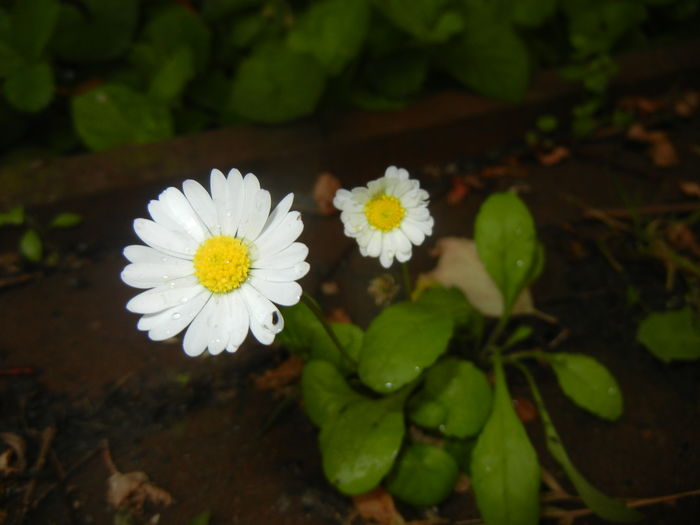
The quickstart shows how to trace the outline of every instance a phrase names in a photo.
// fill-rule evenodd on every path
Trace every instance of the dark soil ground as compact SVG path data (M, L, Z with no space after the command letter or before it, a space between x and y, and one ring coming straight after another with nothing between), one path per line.
M164 187L158 182L32 210L41 219L58 210L78 211L85 223L73 231L56 232L48 239L65 254L57 269L21 268L32 277L0 290L0 432L13 433L26 440L28 465L24 471L0 478L0 524L131 524L105 501L109 467L103 456L107 444L116 467L123 472L142 471L176 499L172 506L145 509L164 524L187 524L207 510L213 524L332 524L349 522L353 503L335 492L323 479L314 429L296 403L285 403L278 393L258 389L254 378L285 360L284 348L263 348L250 342L237 354L191 360L184 355L179 342L154 343L135 329L136 317L123 308L134 292L120 282L121 248L136 241L130 221L146 214L145 204ZM361 258L351 240L344 238L338 217L316 214L310 190L320 169L330 169L347 186L382 175L385 166L398 163L420 178L431 193L437 232L412 261L416 273L434 265L427 251L437 238L450 235L470 236L476 209L491 192L518 185L537 222L546 248L547 265L533 292L537 307L560 321L555 326L534 318L525 320L535 327L534 344L546 345L565 329L557 350L586 353L602 361L618 379L625 399L625 414L615 423L604 422L576 408L560 394L550 370L535 370L548 406L575 465L600 489L619 498L647 498L700 489L700 363L662 364L635 341L636 325L646 310L678 306L689 289L689 279L679 274L672 290L665 289L666 273L661 261L642 254L636 239L584 215L585 207L650 211L642 220L684 215L646 209L654 204L672 212L677 205L700 208L700 201L679 191L680 181L700 182L700 115L691 118L659 117L651 125L668 133L680 159L677 167L659 168L650 161L646 146L619 135L573 144L571 157L553 166L543 167L528 154L519 154L519 170L486 177L483 166L503 165L507 157L526 150L522 144L505 139L494 151L475 156L454 146L475 131L448 127L422 143L414 133L394 139L385 156L376 141L332 153L311 151L239 167L253 170L278 200L286 191L295 191L307 225L302 240L310 245L312 271L302 284L321 299L328 312L341 307L361 326L374 314L365 288L381 270L376 261ZM647 524L699 523L700 495L644 507ZM465 523L478 516L471 494L457 493L431 512L399 507L406 518L443 517L446 523ZM454 175L477 175L481 184L456 205L448 203ZM566 486L561 471L545 452L539 419L526 423L544 466ZM35 466L44 429L55 431L42 466ZM11 253L19 232L6 230L1 243L4 253ZM520 376L512 373L513 396L529 397ZM322 295L321 283L338 283L338 294ZM17 277L6 263L3 278ZM639 301L630 301L630 289L637 290ZM576 523L599 523L586 516ZM206 172L192 176L205 182Z

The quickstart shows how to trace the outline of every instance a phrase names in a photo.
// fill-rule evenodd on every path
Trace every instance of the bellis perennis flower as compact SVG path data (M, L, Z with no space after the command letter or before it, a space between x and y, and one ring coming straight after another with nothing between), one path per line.
M343 189L337 191L333 203L340 211L346 237L356 238L362 256L378 257L382 266L389 269L395 257L400 263L408 261L412 255L412 245L420 245L432 232L434 222L428 210L428 193L421 189L417 180L409 179L409 173L404 169L390 166L383 177L369 182L367 186L355 188L350 191Z
M133 245L125 248L124 255L132 263L125 267L121 275L123 281L132 287L148 289L128 301L127 309L143 315L136 326L146 332L152 340L166 340L188 327L183 342L185 352L192 357L208 349L211 354L236 351L250 330L258 341L269 345L284 326L283 318L275 305L294 305L300 300L301 288L297 281L309 271L309 265L305 260L309 248L296 241L304 228L299 212L290 211L294 195L288 194L270 214L271 200L269 192L260 188L258 179L252 173L242 177L238 170L231 170L227 177L218 170L212 170L210 179L211 195L195 180L185 180L182 191L171 186L148 204L151 219L134 220L134 231L147 246Z

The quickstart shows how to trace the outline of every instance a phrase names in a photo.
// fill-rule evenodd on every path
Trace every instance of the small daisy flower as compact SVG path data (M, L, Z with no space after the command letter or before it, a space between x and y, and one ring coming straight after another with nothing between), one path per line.
M420 245L432 232L434 222L428 210L428 193L421 189L417 180L409 179L409 173L404 169L390 166L383 177L369 182L367 186L355 188L350 191L343 189L338 190L333 201L334 206L340 210L345 235L356 239L362 256L379 257L382 266L389 269L395 257L400 263L408 261L412 255L412 245Z
M134 231L147 246L133 245L125 248L124 255L130 261L121 274L122 280L130 286L147 290L132 298L127 305L128 310L142 315L137 325L139 330L147 331L150 339L158 341L170 338L187 328L182 346L188 355L197 356L207 349L212 354L236 351L250 331L259 342L269 345L283 328L284 320L274 303L287 306L298 303L302 290L296 280L307 274L310 265L305 261L308 251L307 246L296 241L303 229L300 212L290 210L294 194L284 197L272 212L270 193L260 188L258 179L250 173L243 178L238 170L231 170L226 178L220 170L212 170L210 180L211 194L195 180L185 180L182 192L171 186L149 203L148 210L152 220L140 218L134 221Z

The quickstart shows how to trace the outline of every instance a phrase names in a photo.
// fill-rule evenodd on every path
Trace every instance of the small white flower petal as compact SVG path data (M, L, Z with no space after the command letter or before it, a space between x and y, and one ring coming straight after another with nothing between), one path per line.
M137 288L149 288L159 286L167 283L174 282L181 278L185 278L194 274L194 270L191 261L186 261L187 264L163 264L133 263L126 266L121 274L121 279L130 286Z
M292 205L294 198L294 193L288 193L277 205L268 218L264 226L260 235L261 236L269 230L273 230L284 220Z
M183 191L185 196L188 200L195 211L207 228L212 236L221 235L216 208L210 195L204 187L198 182L189 178L183 184Z
M225 296L225 300L227 301L230 314L229 337L225 350L231 353L236 351L245 339L248 333L250 326L250 320L248 311L242 295L238 290Z
M353 198L351 192L345 189L338 189L333 199L333 204L337 209L341 210L341 211L345 209L349 202Z
M238 180L241 174L236 170L232 170L229 174L230 181L234 182L234 186L230 184L230 191L235 192L239 195L241 200L240 205L241 207L238 221L232 225L232 233L229 234L241 238L245 238L241 233L245 222L250 216L257 199L257 194L260 190L260 186L257 177L251 173L246 174L246 175L239 184ZM233 228L235 225L235 231Z
M205 289L198 281L194 274L180 279L173 280L163 285L150 289L135 296L126 305L127 310L135 313L144 314L155 313L177 305L186 303L199 293L203 293Z
M134 219L134 230L141 240L153 248L161 251L168 255L183 258L192 258L198 247L197 243L188 235L176 231L172 231L151 220L145 219Z
M367 254L371 257L379 257L382 247L382 232L378 230L374 230L371 235L368 243L366 247Z
M206 321L200 312L194 319L187 329L187 330L183 339L183 348L186 354L191 357L195 357L201 355L207 347L209 332L206 326Z
M123 255L132 263L162 264L171 265L186 265L191 268L192 264L191 259L184 259L167 255L160 251L148 246L140 245L129 245L123 251Z
M155 222L169 230L176 231L180 231L180 226L171 215L164 203L159 200L151 200L147 207L149 214Z
M274 303L284 306L291 306L298 303L302 294L302 288L296 281L286 282L277 282L269 281L255 277L250 277L247 282L268 299Z
M269 192L265 190L259 189L255 194L252 204L247 214L242 220L238 230L237 237L245 239L254 240L259 236L268 218L271 206L271 198Z
M309 263L302 261L288 268L275 269L265 268L255 268L251 269L250 274L251 276L274 282L294 281L302 278L307 274L310 269Z
M167 209L169 214L178 225L180 230L185 232L199 243L203 242L207 238L212 236L195 211L192 207L189 201L181 191L174 187L170 187L163 191L160 195L159 199Z
M169 309L153 314L148 314L142 317L138 325L139 329L148 330L148 336L155 341L161 341L175 336L191 323L194 318L210 298L212 294L208 292L199 294L183 305L179 305Z
M303 230L303 223L299 212L294 211L288 213L286 217L279 223L277 227L267 229L255 242L258 257L265 258L280 252L289 246L299 237Z
M284 321L282 315L274 304L249 284L245 283L240 289L242 295L249 313L251 331L256 339L262 344L269 345L274 341L274 337L284 328Z
M284 249L277 253L270 255L266 255L252 262L251 268L284 269L295 265L300 262L304 261L308 253L308 247L302 243L295 242Z
M420 245L424 241L425 235L423 231L414 224L408 221L404 221L401 225L401 230L411 242L415 245Z

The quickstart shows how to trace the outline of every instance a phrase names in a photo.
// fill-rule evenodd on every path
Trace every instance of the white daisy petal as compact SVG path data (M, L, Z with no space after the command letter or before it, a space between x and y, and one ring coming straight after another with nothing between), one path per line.
M286 269L305 260L308 253L308 247L300 242L295 242L284 249L277 253L265 256L252 262L251 268L255 269L260 268L265 268L273 270L280 269Z
M221 233L216 208L211 197L205 188L199 182L189 179L183 182L183 191L185 196L194 210L208 229L211 235L218 235Z
M129 261L121 273L122 280L128 285L145 290L127 302L127 310L142 314L136 326L157 341L167 339L187 328L183 341L184 352L193 357L207 350L213 355L226 351L235 352L245 339L249 331L263 344L270 344L285 325L283 318L274 302L283 305L297 304L301 295L301 287L296 281L308 273L308 247L296 241L303 229L300 213L291 210L294 195L288 194L271 212L270 192L260 188L259 180L252 173L242 177L239 171L231 170L226 177L220 170L212 170L210 177L211 196L196 180L186 180L182 190L167 188L147 207L153 220L139 219L134 220L134 230L147 246L134 245L124 248L124 255ZM356 214L361 213L361 204L354 203Z
M289 212L286 216L276 227L272 227L268 229L256 240L255 244L257 251L258 257L267 257L281 251L286 248L300 236L303 230L303 224L300 212Z
M302 290L300 285L294 281L290 282L279 282L269 281L255 277L251 277L247 282L264 296L274 303L284 306L291 306L297 304L301 298Z
M366 250L369 256L374 257L379 257L382 247L382 232L375 230L372 233L372 234L366 247Z
M201 293L185 304L176 306L157 313L144 315L140 320L137 327L142 330L148 330L148 334L151 339L155 341L160 341L173 337L183 330L194 318L201 310L204 305L211 298L212 293Z
M147 219L134 219L134 231L145 243L155 249L163 252L167 255L183 258L191 258L194 254L197 248L197 244L190 236L180 232L170 230L155 222Z
M181 278L185 278L192 275L194 271L192 265L191 261L185 261L186 264L163 264L133 263L126 266L121 274L121 279L130 286L137 288L149 288L159 286L167 283L174 282Z
M205 288L200 284L195 276L190 276L181 278L148 290L137 295L130 300L126 306L127 310L135 313L144 314L155 313L174 306L185 303L198 294L205 292Z

